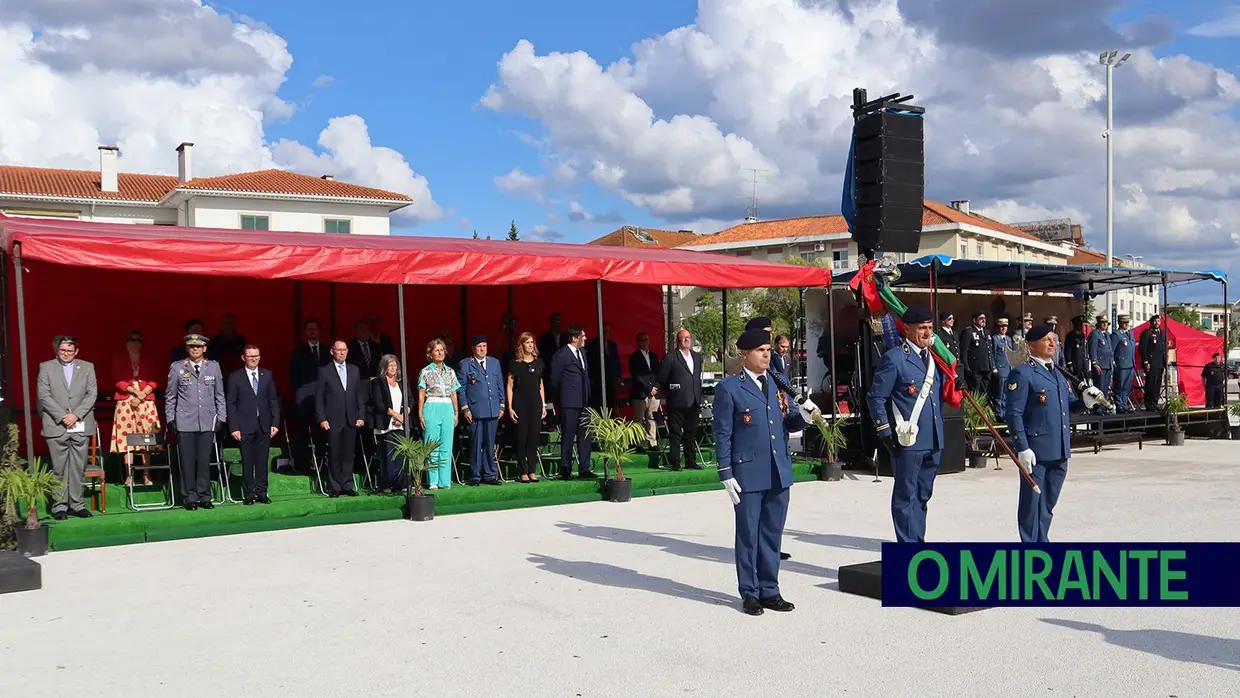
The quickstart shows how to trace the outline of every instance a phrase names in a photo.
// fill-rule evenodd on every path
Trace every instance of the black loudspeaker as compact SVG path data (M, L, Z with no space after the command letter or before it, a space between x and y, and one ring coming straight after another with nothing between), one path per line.
M862 249L878 248L885 252L915 253L919 251L924 201L924 119L919 115L879 111L863 117L855 124L854 169L855 209L856 218L852 236Z
M942 404L944 439L945 443L940 454L940 465L939 474L952 474L966 471L966 438L963 417L963 408L956 408ZM881 476L892 476L890 454L880 445L878 471Z

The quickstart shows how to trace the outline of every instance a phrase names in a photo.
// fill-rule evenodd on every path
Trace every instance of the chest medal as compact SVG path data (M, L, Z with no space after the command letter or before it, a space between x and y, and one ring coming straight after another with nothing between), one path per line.
M1009 383L1008 386L1008 390L1011 391L1015 391L1017 388L1017 383Z
M1047 404L1048 398L1046 391L1040 391L1038 398L1040 404Z
M752 415L748 409L742 414L742 419L743 423L747 425L751 424L752 420Z

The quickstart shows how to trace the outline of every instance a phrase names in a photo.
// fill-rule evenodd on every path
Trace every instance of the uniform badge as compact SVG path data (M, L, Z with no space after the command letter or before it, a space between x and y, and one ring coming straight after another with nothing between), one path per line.
M917 391L915 385L911 384L909 384L907 388L908 394L911 395L916 395Z
M1017 388L1017 383L1009 383L1008 388L1009 391L1015 391Z
M477 381L475 377L471 375L469 379L469 384L473 385L477 383Z
M743 423L747 425L752 422L752 417L750 411L746 410L742 415L742 419Z
M1046 404L1048 399L1046 391L1040 391L1038 398L1040 404Z

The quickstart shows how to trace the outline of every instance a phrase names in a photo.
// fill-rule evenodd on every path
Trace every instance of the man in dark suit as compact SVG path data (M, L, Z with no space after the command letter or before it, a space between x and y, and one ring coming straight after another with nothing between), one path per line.
M697 449L696 440L699 415L703 399L701 374L703 361L701 353L692 350L692 338L689 331L682 329L676 335L676 348L664 357L658 372L658 380L665 393L670 443L669 454L670 468L675 472L681 470L681 453L683 449L685 467L689 469L701 469L696 460Z
M659 391L657 385L657 369L659 365L659 356L649 349L649 335L642 331L636 338L638 349L629 356L629 368L631 379L631 393L630 397L634 421L645 426L647 430L649 447L654 448L657 444L657 432L653 415L659 410Z
M396 354L394 343L389 335L381 331L379 318L376 314L370 313L362 320L367 323L370 328L373 340L377 342L379 346L381 354Z
M373 378L377 373L379 360L382 355L382 348L379 342L375 341L372 336L372 331L368 323L362 321L355 324L354 329L355 338L349 345L349 362L357 366L363 379Z
M296 462L308 466L311 459L309 446L311 437L315 440L315 444L321 448L326 446L325 433L310 426L316 423L315 394L321 368L331 362L330 348L320 344L320 324L316 319L310 318L305 321L303 330L306 341L298 345L291 354L289 364L289 372L290 380L295 392L295 399L298 407L297 417L303 436L293 441Z
M562 318L559 312L553 313L549 316L549 330L541 334L538 339L538 343L539 355L547 359L554 357L561 347L565 346L564 335L567 334L562 331Z
M245 346L242 355L244 366L231 374L227 388L227 418L231 435L240 445L243 467L244 505L252 505L256 502L271 504L268 494L268 477L270 441L277 433L280 420L280 404L273 376L268 370L259 368L261 357L259 348L251 344Z
M602 364L607 385L604 391L601 382L603 378L599 371L599 338L588 341L586 345L586 354L590 357L591 405L597 409L605 404L602 402L606 399L605 406L614 412L617 407L616 399L618 386L621 378L622 366L620 362L617 343L609 339L609 325L604 323L602 341L604 342L606 363Z
M578 478L597 478L596 474L590 469L591 446L587 431L587 417L584 410L590 404L590 385L588 377L589 361L584 350L586 335L582 328L574 326L567 332L570 341L556 352L551 361L550 380L553 393L558 396L559 410L561 417L561 456L560 479L571 479L571 457L574 441L578 449Z
M357 366L348 363L349 347L342 339L333 343L331 351L332 362L321 368L315 396L316 415L320 428L328 434L330 457L329 480L330 485L329 496L358 496L353 484L354 454L358 428L364 425L365 399L360 371Z

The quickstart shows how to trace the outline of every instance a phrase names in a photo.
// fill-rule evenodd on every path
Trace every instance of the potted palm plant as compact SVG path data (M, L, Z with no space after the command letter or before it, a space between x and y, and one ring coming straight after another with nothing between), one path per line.
M642 425L620 417L613 417L608 407L598 411L590 407L587 411L587 430L589 435L599 446L598 451L604 458L604 474L606 491L610 502L628 502L631 498L631 481L626 480L623 469L623 459L635 452L634 447L647 439L647 432ZM615 473L614 479L608 477L607 464L614 463Z
M824 460L818 469L818 479L822 481L841 481L843 476L843 463L839 457L840 453L847 445L847 439L843 427L843 423L847 417L828 420L818 411L814 416L813 423L822 439Z
M63 483L50 472L39 458L35 458L29 468L15 467L5 468L2 473L4 480L5 519L14 520L18 513L18 499L24 505L26 514L25 525L16 529L17 548L19 553L27 557L38 557L46 554L48 549L48 528L38 520L38 504L63 489Z
M3 440L0 444L0 550L11 550L15 545L15 535L14 530L18 520L15 503L10 505L11 500L8 491L7 469L20 467L21 462L17 453L19 434L18 425L1 421L8 426L1 435ZM0 410L6 414L8 410Z
M1165 408L1171 420L1171 427L1168 433L1168 441L1169 445L1178 446L1184 445L1186 435L1178 421L1178 415L1187 410L1187 399L1185 393L1178 393L1168 400Z
M402 459L410 478L406 496L407 519L413 521L429 521L433 519L434 507L434 495L425 495L423 487L423 476L429 467L435 451L441 444L436 440L427 441L402 434L388 435L394 446L395 458Z
M970 391L973 401L965 401L963 413L963 421L968 443L967 455L969 468L984 468L990 451L994 448L993 439L984 440L982 436L988 433L987 422L993 424L995 419L994 410L987 395L981 392Z
M1236 402L1228 406L1230 439L1234 440L1240 440L1240 402Z

